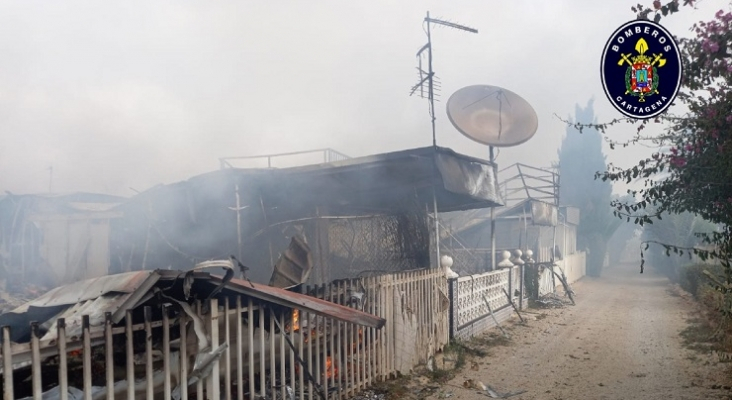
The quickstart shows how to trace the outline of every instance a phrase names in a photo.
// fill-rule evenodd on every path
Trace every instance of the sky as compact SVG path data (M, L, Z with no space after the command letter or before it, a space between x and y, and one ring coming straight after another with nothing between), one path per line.
M219 158L299 151L330 147L353 157L432 145L432 138L426 100L409 96L409 88L418 81L416 52L427 40L421 24L426 13L478 29L478 35L441 27L433 30L434 68L442 84L437 110L437 144L471 156L488 158L488 148L460 135L446 118L445 102L453 92L467 85L487 84L505 87L526 99L537 112L540 127L533 139L521 145L501 150L497 159L500 168L519 162L542 167L554 161L567 126L553 114L567 117L593 97L599 122L620 117L603 94L599 71L602 50L612 31L635 16L630 7L638 1L532 0L370 1L126 1L122 2L56 1L0 1L0 192L26 193L91 191L128 196L162 183L172 183L219 168ZM689 36L692 23L710 19L718 9L727 8L728 0L703 0L696 10L687 10L661 21L675 35ZM608 162L628 166L651 151L645 148L616 150L606 149ZM609 131L614 140L630 137L634 127L626 126Z

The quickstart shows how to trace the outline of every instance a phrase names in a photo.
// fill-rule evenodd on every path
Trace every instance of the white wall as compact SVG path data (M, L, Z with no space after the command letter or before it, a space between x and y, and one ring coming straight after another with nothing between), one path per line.
M558 266L554 270L561 275L563 270L569 284L574 283L586 275L586 256L584 252L578 252L571 255L565 255L563 259L557 261ZM553 281L551 270L545 269L542 273L539 280L539 287L540 295L544 295L553 292L555 281L557 287L561 288L561 282L557 279Z

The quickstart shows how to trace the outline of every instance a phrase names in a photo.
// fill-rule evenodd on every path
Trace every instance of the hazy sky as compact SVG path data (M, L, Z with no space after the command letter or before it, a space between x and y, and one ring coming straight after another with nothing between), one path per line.
M493 84L512 90L531 102L540 118L537 136L523 145L502 151L498 158L500 168L518 162L547 167L554 160L566 126L552 114L569 115L577 102L584 105L593 96L600 121L619 116L603 95L598 66L605 41L618 26L634 17L629 0L475 1L249 1L226 2L204 1L62 1L1 1L0 7L0 190L21 193L49 191L49 167L53 166L53 191L96 191L128 196L159 183L169 183L218 168L218 157L294 151L328 147L356 156L432 145L426 100L408 96L409 89L417 80L415 52L427 41L421 25L425 12L479 29L479 35L443 28L434 29L434 68L442 82L442 102L438 104L438 144L474 156L487 157L487 148L460 135L447 120L444 101L457 89L472 84ZM729 0L703 0L696 11L687 10L663 21L670 32L687 37L692 22L709 19L719 8L726 8ZM641 150L608 152L608 161L634 160L645 153ZM628 136L629 127L612 130L614 136Z

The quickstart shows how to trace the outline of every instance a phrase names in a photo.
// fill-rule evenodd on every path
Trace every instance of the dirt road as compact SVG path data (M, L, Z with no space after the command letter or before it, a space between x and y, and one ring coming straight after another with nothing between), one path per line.
M527 391L511 399L728 399L732 398L726 364L720 364L717 357L685 348L681 334L697 312L693 301L672 291L667 279L648 271L641 275L635 264L605 269L602 279L585 278L572 286L577 293L577 305L553 310L530 310L539 314L526 314L532 319L524 327L514 320L507 324L511 338L509 345L489 347L488 356L468 361L468 365L438 393L429 398L484 399L489 398L473 389L462 388L466 380L473 379L502 392Z

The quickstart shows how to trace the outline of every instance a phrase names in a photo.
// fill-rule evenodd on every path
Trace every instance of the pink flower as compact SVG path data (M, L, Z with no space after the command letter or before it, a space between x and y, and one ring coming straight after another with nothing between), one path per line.
M726 118L726 122L728 123L732 123L732 115L728 115Z
M718 43L714 42L711 42L709 45L709 51L713 53L717 52L719 50L719 46Z
M685 149L685 150L690 151L693 149L692 145L690 144L686 144Z
M676 155L678 151L677 148L671 148L671 150L670 150L673 155Z
M682 157L672 157L670 162L671 162L672 165L676 167L682 167L686 165L686 160Z

